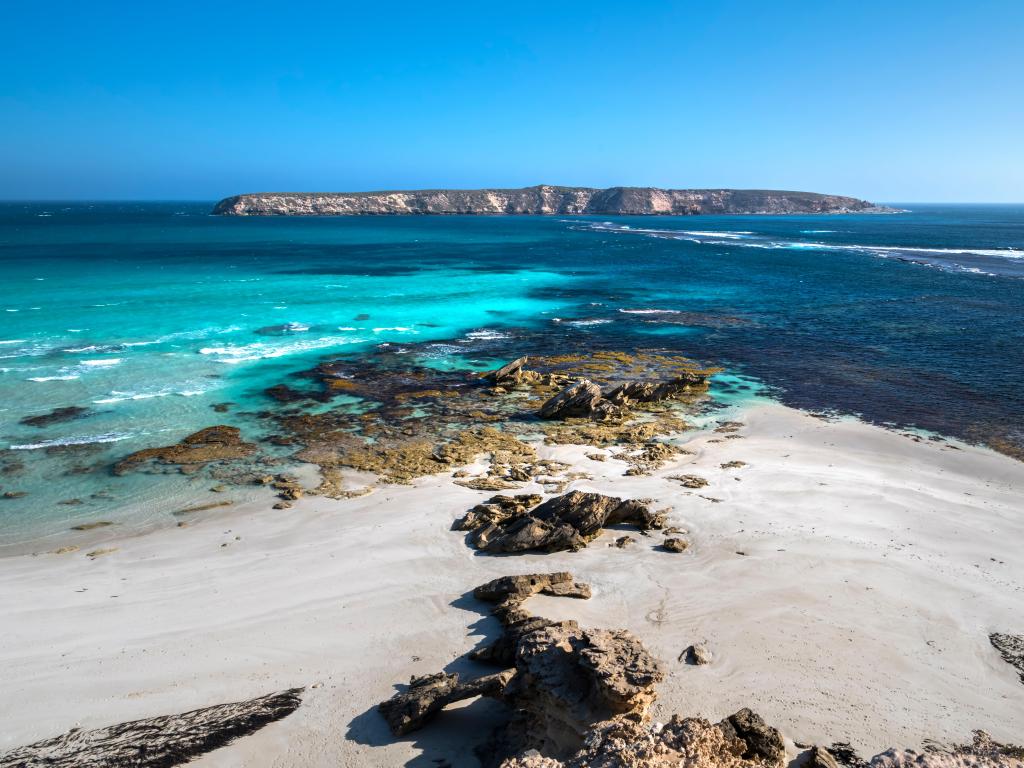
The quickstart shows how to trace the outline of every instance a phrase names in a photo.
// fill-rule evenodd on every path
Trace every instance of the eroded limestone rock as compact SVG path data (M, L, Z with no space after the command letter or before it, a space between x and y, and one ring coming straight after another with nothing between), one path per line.
M524 509L525 504L494 504L496 497L489 504L476 507L456 524L457 529L470 531L469 543L476 548L490 552L507 552L577 550L584 547L607 527L618 524L632 524L643 530L663 527L665 516L650 511L646 505L634 500L626 500L601 494L574 491L554 498L530 510Z
M467 682L460 682L458 674L442 673L411 678L408 689L398 693L387 701L380 704L378 708L395 735L404 735L420 728L446 705L462 700L482 695L499 697L510 676L506 671Z
M0 768L110 768L114 766L131 766L135 768L169 768L189 762L194 758L230 743L294 712L300 706L302 689L297 688L249 700L208 707L180 714L144 719L87 731L74 729L62 735L12 750L0 756Z
M587 418L594 416L598 405L602 399L601 389L595 384L585 378L575 383L568 386L556 395L545 402L538 412L539 417L546 419Z

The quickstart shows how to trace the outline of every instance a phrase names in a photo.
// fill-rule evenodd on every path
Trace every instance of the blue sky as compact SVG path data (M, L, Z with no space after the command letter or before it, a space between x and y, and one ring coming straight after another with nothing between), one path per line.
M341 2L10 2L0 9L0 199L213 199L244 191L516 186L535 184L780 188L851 194L879 201L1023 201L1024 184L1024 1L962 2L677 2L357 3Z

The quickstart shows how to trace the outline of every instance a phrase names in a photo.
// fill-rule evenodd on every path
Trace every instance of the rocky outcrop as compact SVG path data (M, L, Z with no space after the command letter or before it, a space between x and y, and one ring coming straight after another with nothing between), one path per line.
M627 413L625 409L633 403L649 404L677 398L691 393L707 391L710 373L705 372L684 372L666 381L632 381L620 384L611 389L607 394L603 394L600 387L587 379L582 379L567 386L560 392L546 401L537 413L543 419L587 418L597 421L623 418Z
M992 633L989 638L991 643L999 652L1003 659L1018 671L1021 682L1024 683L1024 636L999 633Z
M707 388L708 375L692 372L680 373L668 381L661 382L641 381L628 382L615 387L604 398L617 405L626 405L632 402L649 403L672 399L694 390L702 390Z
M470 531L468 542L482 551L509 553L531 551L579 550L599 535L604 528L618 524L633 524L641 530L664 527L664 516L651 511L642 503L601 494L572 491L530 509L531 496L504 497L498 496L474 508L455 524L455 530Z
M242 441L239 428L230 426L218 425L203 429L186 437L176 445L144 449L128 455L115 464L113 468L114 475L122 475L150 461L166 464L178 465L185 471L199 467L210 462L244 458L255 452L255 445Z
M114 766L131 766L135 768L169 768L189 762L194 758L230 743L294 712L300 706L302 689L297 688L245 701L212 706L180 714L150 718L87 731L74 729L65 734L13 750L0 756L0 768L110 768Z
M589 599L590 589L566 572L503 577L476 588L473 595L494 605L493 612L503 626L503 636L473 656L505 667L505 671L467 683L445 673L415 678L409 687L379 707L396 736L425 725L446 704L476 694L494 697L510 705L510 721L497 729L479 752L484 768L673 768L684 765L706 768L780 768L786 755L781 735L747 708L714 725L703 719L674 717L665 727L650 724L649 710L656 697L655 686L665 678L662 666L628 630L583 629L574 621L556 622L532 615L522 607L529 596L540 593Z
M212 211L219 215L441 215L464 214L507 215L570 215L575 214L622 215L767 214L889 212L894 210L851 197L794 191L709 189L663 189L647 187L614 187L605 189L540 185L518 189L427 190L335 193L259 193L238 195L221 200Z
M588 380L584 379L568 386L559 393L545 402L537 414L542 418L547 419L588 418L595 415L602 396L600 388Z

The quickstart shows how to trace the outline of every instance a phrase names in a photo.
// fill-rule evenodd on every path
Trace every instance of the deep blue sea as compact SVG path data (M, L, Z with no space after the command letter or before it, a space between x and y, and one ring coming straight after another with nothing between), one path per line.
M875 422L908 426L1020 451L1024 444L1024 205L900 205L910 211L894 215L594 218L590 217L226 218L209 216L212 203L0 204L0 491L28 495L0 500L0 549L57 535L78 520L108 519L141 526L167 515L168 499L191 490L189 477L111 476L108 462L141 447L168 444L201 427L227 422L250 428L243 412L274 407L262 391L327 356L358 355L383 343L406 349L419 363L450 368L483 369L522 353L560 350L666 348L728 369L715 383L720 397L741 397L761 384L775 399L804 408L854 414ZM67 406L88 407L87 417L41 427L21 424L21 419ZM225 401L236 404L227 415L211 408Z

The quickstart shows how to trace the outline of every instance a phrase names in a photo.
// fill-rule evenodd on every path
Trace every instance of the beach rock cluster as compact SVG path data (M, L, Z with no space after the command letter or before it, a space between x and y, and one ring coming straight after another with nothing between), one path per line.
M604 395L600 387L587 379L582 379L567 386L559 393L545 402L537 413L541 419L558 419L581 418L596 420L620 419L627 415L628 406L639 403L649 404L677 398L683 395L707 390L709 375L702 372L689 371L678 374L668 381L630 381L616 386Z
M552 621L533 615L522 606L527 597L539 593L588 599L591 590L565 573L502 577L475 588L473 596L490 603L503 628L502 636L473 656L505 667L501 672L466 683L443 673L412 679L410 686L379 707L396 736L423 726L448 703L472 695L487 695L507 703L513 713L508 723L498 728L479 752L486 768L581 768L585 766L652 768L656 766L700 765L709 768L774 768L782 765L786 750L780 734L747 708L716 724L696 718L674 718L665 727L650 724L649 710L656 697L655 686L665 678L662 666L628 630L583 629L574 621Z
M12 750L0 756L0 768L112 768L116 766L131 766L135 768L168 768L186 763L197 757L257 731L270 723L288 716L300 706L302 689L296 688L244 701L212 706L180 714L149 718L86 731L74 729L62 735Z
M652 512L644 503L593 493L573 491L534 506L540 497L527 495L513 497L497 496L473 508L454 525L455 530L468 531L470 545L482 551L511 553L531 551L551 552L565 550L575 551L584 547L607 527L620 524L634 525L642 531L664 527L664 514Z

